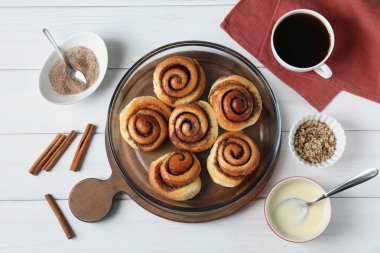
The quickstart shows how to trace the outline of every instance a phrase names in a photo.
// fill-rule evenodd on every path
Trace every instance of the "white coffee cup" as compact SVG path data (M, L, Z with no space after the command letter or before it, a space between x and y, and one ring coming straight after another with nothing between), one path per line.
M271 36L271 47L275 58L280 65L289 70L297 72L303 72L314 71L318 74L324 78L329 79L332 75L332 71L325 63L331 54L334 46L335 39L333 30L329 22L320 14L314 11L306 9L296 9L285 14L279 18L273 28ZM330 46L326 55L324 59L319 63L313 66L305 68L296 67L289 64L282 60L276 51L274 45L274 34L278 26L283 20L292 15L296 14L300 14L300 13L304 14L308 14L313 16L319 20L323 23L326 29L329 34L330 40Z

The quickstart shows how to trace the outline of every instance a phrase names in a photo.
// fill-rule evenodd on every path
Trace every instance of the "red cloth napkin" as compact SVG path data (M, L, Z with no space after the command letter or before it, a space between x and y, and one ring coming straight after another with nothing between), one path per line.
M319 111L323 110L330 101L342 90L361 96L379 103L380 99L380 0L355 0L351 1L333 0L264 0L241 0L228 15L220 26L236 41L260 61L279 78L299 93L312 105ZM273 26L278 19L287 12L299 8L305 8L319 12L328 19L333 28L335 36L335 44L332 54L326 63L332 69L333 75L330 79L325 79L313 72L299 73L289 71L278 64L273 55L270 45L270 37Z

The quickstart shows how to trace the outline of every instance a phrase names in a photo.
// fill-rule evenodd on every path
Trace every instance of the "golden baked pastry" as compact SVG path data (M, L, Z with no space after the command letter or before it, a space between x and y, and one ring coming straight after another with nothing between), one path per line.
M260 160L260 152L255 142L247 136L239 132L227 132L219 136L210 152L210 154L207 160L207 169L213 181L218 184L227 187L234 187L239 185L246 177L248 175L254 171L258 165Z
M165 155L152 162L149 171L149 181L154 190L159 194L169 199L180 201L184 201L194 197L201 191L201 181L200 176L201 168L200 163L196 156L189 152L180 150Z
M218 137L218 124L214 113L211 106L206 101L198 101L193 103L178 105L173 111L169 120L169 137L172 142L177 148L192 152L201 152L210 148Z
M204 91L206 83L206 78L203 70L201 66L196 60L181 56L175 56L166 59L157 65L154 72L153 77L154 92L160 100L169 106L174 107L180 104L192 102L198 100Z
M120 129L123 139L134 149L144 152L146 152L154 150L161 146L168 136L168 123L171 112L171 109L155 97L149 96L142 96L134 99L124 108L120 114Z
M233 75L225 77L217 79L211 88L208 99L214 110L218 120L219 125L224 129L230 131L239 131L257 122L262 110L262 102L261 97L257 89L249 80L237 75Z

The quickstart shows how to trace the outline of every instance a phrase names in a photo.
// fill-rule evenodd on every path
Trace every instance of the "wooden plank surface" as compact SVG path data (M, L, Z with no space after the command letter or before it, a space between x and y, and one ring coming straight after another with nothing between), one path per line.
M86 7L91 7L98 6L102 7L107 6L121 7L136 6L171 6L175 5L179 6L200 5L200 6L209 5L232 5L236 4L239 0L159 0L161 1L153 0L106 0L108 1L100 0L94 0L90 1L84 0L69 0L65 1L53 0L11 0L13 1L5 0L0 0L0 7L37 7L35 6L50 7L52 6L57 7L77 6Z
M0 124L0 134L27 133L46 133L67 132L74 128L81 131L89 121L98 125L97 132L104 133L108 107L115 88L127 69L111 69L106 74L104 81L96 92L87 99L76 104L64 106L52 104L44 100L39 93L38 86L39 70L0 70L0 90L0 94L8 94L0 98L0 108L3 108L2 117L7 120L7 124ZM380 130L380 105L342 91L324 111L338 120L346 130ZM312 107L297 93L277 78L266 69L260 68L277 96L280 105L282 120L282 131L289 131L293 123L303 116L317 111ZM12 109L7 108L12 104Z
M18 135L0 135L0 165L0 174L5 175L0 177L0 200L40 200L46 192L52 192L58 199L67 199L71 188L82 179L90 177L105 179L110 176L110 168L105 153L104 134L97 134L93 139L81 170L75 173L68 170L77 144L82 136L78 136L50 173L42 173L37 176L30 175L27 170L47 144L54 138L54 134L20 134ZM293 157L287 145L288 133L283 132L281 154L276 169L267 187L259 196L266 196L268 189L280 179L291 176L304 176L312 178L319 182L327 189L354 175L363 169L371 167L380 167L380 159L378 145L380 137L380 131L347 131L347 148L341 160L331 168L323 169L312 169L299 164ZM380 197L380 176L373 180L354 189L341 193L342 197ZM23 189L11 191L7 189Z
M0 8L0 34L6 34L2 39L0 49L0 69L40 69L48 55L52 52L52 48L42 32L42 27L47 27L57 41L61 41L78 32L92 31L98 33L105 41L108 48L109 58L109 68L124 68L129 67L138 59L151 50L168 43L184 40L204 40L219 43L237 49L237 44L219 27L220 23L233 6L229 5L203 6L154 6L148 7L144 6L128 7L68 7L62 8L58 7L46 8L42 7L30 8ZM15 32L9 32L9 27L12 27ZM28 17L27 21L21 18L19 17ZM250 57L257 64L259 63L254 58Z
M282 178L296 175L309 177L319 182L327 189L365 168L380 166L380 105L344 92L338 95L324 111L342 123L347 135L347 148L341 160L331 168L318 170L304 167L293 158L287 146L288 131L293 123L303 115L316 112L304 99L274 76L219 28L219 24L238 0L96 0L92 1L78 0L59 1L41 0L0 0L0 109L1 115L0 138L0 252L89 252L265 252L325 252L365 253L380 252L380 217L380 177L354 189L344 192L332 199L333 219L326 233L316 240L303 244L292 244L279 239L270 232L263 216L263 203L269 187ZM102 222L90 224L79 221L69 212L67 198L72 186L82 179L90 177L106 179L110 173L104 145L104 133L107 109L113 92L120 79L130 66L144 54L157 47L170 42L189 39L207 40L231 47L249 58L267 78L279 101L282 116L283 144L277 168L267 187L258 198L241 211L227 218L203 224L183 224L164 220L149 213L130 200L126 195L120 195L110 217ZM44 101L38 91L39 70L52 49L40 30L47 26L59 42L77 32L92 31L101 35L107 44L109 55L109 69L101 86L91 97L80 103L68 106L57 106ZM69 166L77 144L81 136L79 135L51 172L34 177L27 173L28 168L56 133L76 129L82 132L89 121L98 125L97 131L84 162L82 170L77 173L69 172ZM77 235L74 240L67 240L43 197L47 193L52 193L57 199Z
M57 201L72 225L77 237L69 241L65 237L54 216L46 202L42 201L28 202L20 201L0 202L1 215L0 220L0 252L14 253L37 252L53 252L57 253L78 252L86 253L101 252L113 253L120 252L200 252L243 253L250 252L285 253L293 252L297 253L312 252L318 253L335 252L355 253L362 252L377 252L380 247L380 232L376 224L380 224L380 199L366 199L336 198L332 200L333 214L330 226L320 238L311 242L297 244L284 241L276 237L266 225L263 212L263 199L255 200L247 207L235 214L220 220L198 224L187 224L168 221L153 215L144 210L132 201L128 200L119 201L113 211L110 218L98 223L87 223L79 222L71 215L66 201Z

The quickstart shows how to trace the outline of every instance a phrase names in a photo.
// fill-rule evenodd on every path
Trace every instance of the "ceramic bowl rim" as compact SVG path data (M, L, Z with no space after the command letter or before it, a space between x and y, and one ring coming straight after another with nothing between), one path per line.
M296 243L303 243L308 242L314 240L319 237L326 231L329 226L331 222L332 214L332 206L330 198L325 199L330 207L329 217L329 221L328 221L326 226L320 233L313 237L309 239L305 240L293 240L284 236L277 232L275 228L273 228L269 221L267 210L268 197L270 197L270 194L280 185L286 182L291 180L298 179L305 180L313 183L318 186L325 192L327 192L325 190L319 183L312 179L308 177L302 176L289 176L291 177L287 177L280 180L272 186L269 190L264 202L264 216L267 224L273 233L279 237L280 238L286 241Z

